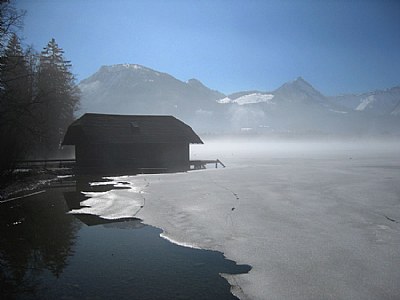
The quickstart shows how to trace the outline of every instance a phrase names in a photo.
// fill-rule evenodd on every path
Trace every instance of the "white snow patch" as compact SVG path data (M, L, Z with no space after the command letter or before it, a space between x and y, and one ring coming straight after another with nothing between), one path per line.
M73 175L58 175L57 178L61 179L73 177Z
M362 111L366 109L368 105L369 105L375 101L375 99L374 95L371 95L366 98L361 100L360 104L357 106L355 110L360 111Z
M225 98L217 100L217 103L224 104L231 103L232 101L229 97L225 97Z
M143 69L143 67L139 65L135 64L123 63L125 64L118 64L110 66L116 69L117 69L121 67L128 69L132 69L139 70Z
M121 181L106 181L102 182L92 182L88 184L91 186L98 186L109 185L113 185L113 187L129 187L129 188L134 190L136 191L141 188L139 187L133 187L129 182Z
M180 242L168 236L167 233L163 232L160 235L160 237L165 238L163 239L167 240L172 243L181 246L196 249L201 249L201 248L193 244L188 243L184 242Z
M335 113L346 114L349 112L336 110L330 109L329 110Z
M275 104L275 103L271 101L274 97L274 95L270 94L253 93L253 94L246 95L238 98L232 101L233 102L238 104L241 105L251 104L260 103Z
M90 198L81 202L82 208L69 211L72 214L88 214L97 215L105 219L116 219L134 217L143 207L145 203L144 190L147 185L146 181L132 183L132 179L129 180L127 177L113 177L114 181L96 182L90 183L91 186L109 185L111 184L115 187L129 187L129 189L117 189L104 192L83 192L81 193Z
M222 99L216 101L221 104L235 103L239 105L253 104L260 103L275 104L272 100L274 97L274 95L270 94L253 93L251 94L245 95L237 98L233 100L228 97Z

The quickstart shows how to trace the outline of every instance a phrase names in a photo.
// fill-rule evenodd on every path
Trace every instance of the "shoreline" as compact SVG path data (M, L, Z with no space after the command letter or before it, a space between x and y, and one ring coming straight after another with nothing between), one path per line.
M7 178L2 178L0 193L0 204L7 202L15 198L15 200L19 198L25 197L33 194L44 188L49 186L54 182L60 179L60 175L61 176L66 174L66 170L36 169L38 170L28 169L21 170L15 170L11 176Z

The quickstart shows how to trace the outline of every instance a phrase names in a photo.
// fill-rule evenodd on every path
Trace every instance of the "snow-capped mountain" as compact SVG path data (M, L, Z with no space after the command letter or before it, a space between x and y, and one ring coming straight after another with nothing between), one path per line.
M310 84L301 77L296 79L286 83L274 91L270 92L251 91L234 93L224 98L218 100L217 102L221 104L235 103L241 105L262 103L272 105L278 104L279 105L290 103L291 107L297 104L318 103L325 105L330 104L329 100L318 91Z
M299 76L297 79L286 83L274 91L268 92L253 91L236 93L218 100L220 104L229 107L231 126L237 129L243 128L247 131L251 130L262 131L318 131L331 132L338 131L344 123L342 119L350 117L343 115L348 114L349 110L334 103L331 103L329 99L323 95L310 84Z
M355 95L354 94L337 96L331 98L331 100L341 105L349 108L356 111L369 113L375 115L393 115L400 116L400 86L399 86L388 89L371 92Z
M181 81L168 74L135 64L121 64L101 67L98 72L80 82L79 87L82 93L80 113L91 112L130 114L162 114L173 115L188 123L198 132L229 133L241 131L263 133L277 132L364 133L400 132L400 106L399 102L400 86L386 91L368 93L360 95L348 95L336 97L326 97L301 77L286 83L272 92L254 91L244 91L226 95L208 88L196 79L191 79L186 82Z
M168 74L160 72L135 64L118 64L120 65L103 66L93 75L79 83L79 87L82 93L81 104L81 112L95 112L145 114L177 114L186 113L200 109L207 110L210 106L216 108L215 100L225 96L217 91L210 90L197 80L192 79L187 82L183 82L175 78Z
M82 93L81 100L81 108L78 114L82 114L86 112L111 113L122 114L154 114L173 115L186 121L190 121L194 124L205 123L213 125L214 117L218 112L219 106L216 100L225 96L222 93L209 89L196 79L192 79L187 82L181 81L166 73L156 71L140 65L134 64L117 64L119 65L103 66L93 75L79 83L79 87Z

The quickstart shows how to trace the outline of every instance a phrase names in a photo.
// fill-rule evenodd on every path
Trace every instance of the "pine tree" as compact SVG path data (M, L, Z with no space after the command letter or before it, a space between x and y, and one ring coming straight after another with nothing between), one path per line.
M69 124L74 120L74 114L79 104L79 91L75 83L75 79L70 70L71 66L70 61L65 60L63 56L64 52L59 46L53 37L41 53L39 65L37 88L37 100L42 104L39 112L39 116L42 121L41 126L41 138L40 142L43 146L42 154L46 157L56 152L59 148L63 137Z
M21 159L26 156L32 143L33 119L32 109L34 105L32 95L32 89L33 77L29 67L17 36L13 34L10 39L2 57L0 59L0 137L1 141L0 152L0 171L12 170L13 162L17 159Z

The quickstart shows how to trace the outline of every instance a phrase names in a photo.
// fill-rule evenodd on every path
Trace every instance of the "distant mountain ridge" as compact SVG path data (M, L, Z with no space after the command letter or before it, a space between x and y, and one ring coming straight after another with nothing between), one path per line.
M392 88L384 90L380 90L359 94L351 94L332 97L331 96L331 100L341 105L356 111L362 111L367 112L372 114L385 115L391 114L392 115L399 115L400 101L400 85Z
M190 124L193 128L202 132L216 133L241 132L312 132L335 133L372 133L377 134L395 132L400 128L400 86L383 91L378 91L357 95L344 95L333 97L326 97L301 77L286 83L272 92L252 91L243 91L227 95L209 88L196 79L191 79L186 82L181 81L168 74L135 64L117 64L119 65L103 66L96 73L79 83L82 94L80 113L89 112L131 114L156 114L173 115Z
M119 65L103 66L96 73L79 83L79 87L82 93L80 114L87 112L127 114L152 114L173 115L184 120L196 121L199 117L202 119L206 116L210 117L215 111L218 111L218 104L215 100L225 96L221 93L207 88L198 80L192 79L187 82L183 82L166 73L159 72L143 66L135 64L117 64ZM209 124L212 125L212 119Z

